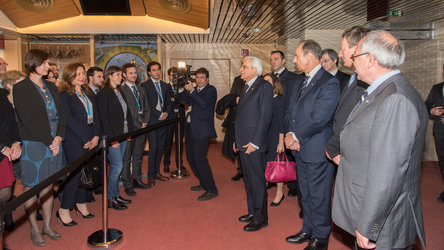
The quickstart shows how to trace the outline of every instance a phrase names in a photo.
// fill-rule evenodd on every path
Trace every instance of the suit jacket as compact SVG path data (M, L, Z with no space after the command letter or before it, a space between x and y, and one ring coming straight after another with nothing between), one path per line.
M259 147L259 152L267 152L267 132L271 122L273 103L273 87L269 83L259 76L250 87L247 93L243 92L240 97L237 109L235 127L235 140L236 146L239 151L247 151L242 146L246 145L250 142Z
M442 89L443 91L444 82L443 82L433 86L425 102L427 108L430 115L430 110L435 107L441 106L444 107L444 99ZM441 117L435 116L431 116L431 117L434 121L433 127L433 131L434 135L437 134L444 134L444 125L440 120Z
M425 247L423 220L420 193L421 160L428 120L427 110L421 97L412 85L400 73L389 78L370 94L365 101L357 105L348 118L341 134L341 159L335 183L333 207L333 222L354 236L356 228L362 235L376 242L376 246L391 248L404 248L413 244L417 235Z
M299 141L300 145L300 155L303 161L308 162L324 162L326 158L324 149L327 141L330 138L332 130L332 118L339 100L340 94L339 82L336 78L321 67L310 82L301 96L297 98L299 91L295 91L291 97L290 109L284 113L284 121L287 125L288 132L293 132Z
M283 88L284 92L284 98L283 96L284 102L284 107L288 107L290 102L290 97L293 92L299 90L300 84L304 81L304 77L302 75L294 74L296 73L289 71L286 67L283 72L279 75L279 80Z
M101 124L102 129L104 134L108 135L108 139L118 136L122 135L124 132L124 113L122 107L118 98L114 90L108 87L106 87L101 89L97 95L97 101ZM134 130L131 113L127 105L127 121L128 131ZM122 94L123 98L125 99L125 96ZM128 102L125 100L126 103Z
M191 123L190 124L193 139L199 140L207 138L213 138L217 137L214 125L214 111L217 98L217 91L215 87L209 84L207 84L198 94L197 87L193 92L189 93L185 91L179 94L178 95L178 99L183 100L183 102L188 104L192 107L189 113Z
M340 153L340 133L349 115L353 109L360 100L363 93L368 86L366 83L356 79L349 87L342 90L340 98L339 103L336 109L333 120L333 125L332 134L330 138L327 142L326 149L328 153L331 157L334 157Z
M28 76L22 81L16 84L13 89L14 104L19 123L19 132L22 140L39 141L48 146L51 145L54 138L51 134L50 126L47 117L46 105L40 94L33 83ZM56 135L65 138L65 122L63 108L60 102L57 87L51 82L43 80L45 84L52 96L57 110L58 124Z
M138 86L136 86L139 94L139 103L141 107L142 111L142 114L139 114L139 107L137 102L136 97L133 93L133 90L126 84L125 83L122 87L122 91L124 96L125 96L127 102L128 108L130 111L132 119L133 124L136 129L138 129L142 127L142 123L146 123L148 124L150 116L150 109L146 95L145 90Z
M230 94L237 94L235 95L239 96L241 95L245 85L245 81L240 78L240 76L238 76L234 78L233 84L230 91Z
M79 151L83 152L83 146L95 136L100 136L100 128L99 115L96 103L92 97L93 93L87 98L92 102L93 106L93 125L88 127L87 115L87 111L85 111L84 105L76 95L65 92L60 92L59 94L61 103L63 107L65 116L66 124L66 132L65 139L63 143L64 151L68 154L73 151Z
M161 111L157 110L156 108L160 99L158 93L154 84L150 77L148 80L141 84L141 87L146 90L146 94L150 108L150 114L149 125L156 124L160 122L159 118L162 112L170 113L172 107L171 96L172 98L172 93L169 88L167 83L160 81L160 86L162 94L163 100L163 106L161 106Z
M18 125L15 118L15 112L12 105L7 97L8 91L4 89L0 89L0 113L2 117L0 120L0 150L6 146L10 147L15 142L19 142L21 141L19 136ZM0 162L6 157L0 152Z
M345 88L346 84L347 85L350 78L350 75L347 74L343 72L338 70L338 71L335 76L335 77L339 80L341 93L342 93Z

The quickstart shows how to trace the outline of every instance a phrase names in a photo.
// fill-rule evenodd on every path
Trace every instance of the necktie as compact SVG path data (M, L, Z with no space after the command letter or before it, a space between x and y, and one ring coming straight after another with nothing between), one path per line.
M162 105L164 101L163 99L162 92L160 86L160 82L155 82L155 86L160 98Z
M97 87L95 90L94 88L94 94L95 92L96 96L99 91L99 89Z
M308 85L308 82L309 76L306 76L304 80L303 85L299 92L298 97L299 98L303 93L305 89Z
M245 88L244 86L245 90L244 92L247 93L250 87L248 84L245 84Z
M279 77L279 73L274 73L274 74L278 79Z
M199 88L197 88L197 93L200 93L201 91L201 89Z
M137 87L133 85L131 88L132 88L133 92L137 99L139 98L139 93L137 88L135 88Z
M356 80L357 74L358 73L353 73L350 78L348 83L347 87L350 87L352 83Z
M368 93L367 90L365 90L361 97L361 102L362 102L368 97Z

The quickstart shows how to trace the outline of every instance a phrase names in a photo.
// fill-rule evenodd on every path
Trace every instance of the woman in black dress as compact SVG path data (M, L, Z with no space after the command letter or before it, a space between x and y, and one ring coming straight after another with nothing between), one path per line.
M36 49L29 50L25 57L25 67L29 75L22 81L16 84L13 89L14 104L19 122L19 130L23 145L22 146L21 165L22 183L25 187L26 191L60 170L62 166L62 150L61 145L62 139L65 135L65 122L63 113L63 109L60 102L57 88L54 84L43 79L43 76L47 75L49 68L49 56L46 52ZM42 230L40 230L36 220L37 196L31 198L25 202L24 206L27 213L31 228L31 239L36 246L45 246L46 242L42 235L48 235L50 239L55 240L61 239L61 235L51 228L51 219L53 204L53 185L49 185L39 193L39 197L42 207L44 222Z

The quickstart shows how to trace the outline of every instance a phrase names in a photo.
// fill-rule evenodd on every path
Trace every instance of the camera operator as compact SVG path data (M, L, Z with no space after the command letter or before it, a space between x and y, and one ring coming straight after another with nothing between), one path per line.
M175 101L176 95L179 91L184 91L184 85L179 86L181 81L178 78L178 73L180 77L185 75L179 73L179 69L176 67L172 67L168 69L168 77L169 81L168 86L172 94L172 106L171 110L168 115L167 120L176 118L175 110L178 110L179 114L180 122L180 141L177 137L177 124L172 124L167 127L167 131L164 152L163 162L164 168L163 172L168 173L170 170L171 160L171 150L173 142L174 137L177 143L179 141L183 145L184 132L185 120L185 106ZM181 146L180 149L180 159L184 158L183 157L183 146ZM186 168L182 165L180 165L182 169Z
M206 201L218 196L218 191L214 181L212 171L207 159L207 155L210 139L217 137L214 125L214 111L217 98L217 92L215 87L209 84L209 73L207 69L203 68L199 68L196 72L196 83L197 87L193 87L191 80L184 86L187 91L182 92L177 95L179 101L190 105L190 110L187 115L185 128L186 148L186 155L192 169L199 181L199 185L190 187L192 191L198 191L205 190L205 193L198 197L198 201Z

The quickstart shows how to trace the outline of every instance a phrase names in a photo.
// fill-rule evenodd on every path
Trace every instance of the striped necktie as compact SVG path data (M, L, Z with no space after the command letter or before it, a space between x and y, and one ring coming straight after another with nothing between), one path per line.
M361 102L362 102L368 97L368 93L367 90L365 90L361 97Z
M299 92L298 97L299 98L303 93L305 89L308 85L309 76L306 76L304 80L303 85Z

